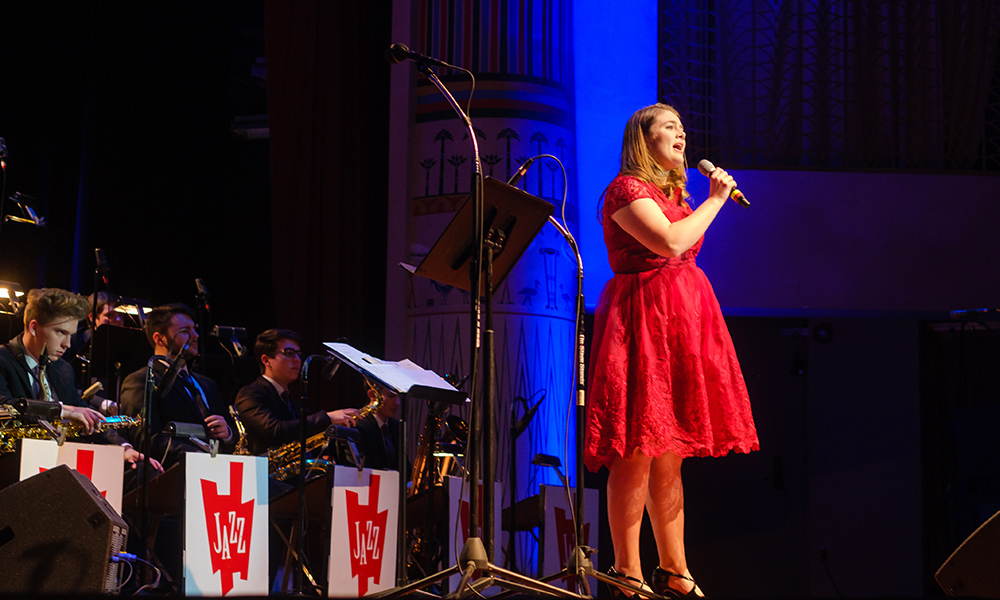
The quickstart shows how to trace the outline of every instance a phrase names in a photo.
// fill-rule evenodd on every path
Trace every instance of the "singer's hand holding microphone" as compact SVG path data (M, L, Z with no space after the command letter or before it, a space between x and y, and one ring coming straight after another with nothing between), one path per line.
M750 204L742 192L736 188L735 180L725 171L717 167L707 159L703 159L698 164L699 171L704 175L710 178L711 184L709 196L714 195L719 191L717 186L723 186L730 189L727 195L744 208L749 208Z

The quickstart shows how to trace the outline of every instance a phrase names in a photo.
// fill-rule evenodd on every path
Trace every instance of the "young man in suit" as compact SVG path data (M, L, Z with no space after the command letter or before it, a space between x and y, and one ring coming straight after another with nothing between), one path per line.
M297 407L288 394L288 386L298 378L302 363L301 337L293 331L280 329L269 329L258 336L253 348L261 374L255 381L241 388L234 402L246 432L251 454L263 454L270 448L278 447L299 440L300 419ZM330 411L319 411L307 416L306 435L311 436L324 431L332 424L352 426L360 412L353 408Z
M220 441L222 452L231 453L236 441L235 427L230 421L227 404L223 398L216 383L210 378L190 371L186 366L198 353L198 340L193 311L184 304L176 303L152 309L146 317L145 328L147 339L153 348L155 358L153 362L154 387L147 390L148 367L144 367L126 377L121 389L121 409L124 414L136 416L142 412L147 392L153 395L147 422L152 434L148 447L154 457L163 457L163 465L167 468L178 461L181 453L187 451L204 451L198 445L162 432L164 426L171 422L203 425L206 438ZM161 381L172 363L183 358L185 364L167 389L160 388ZM135 434L136 440L146 445L145 434L147 426L144 422L143 431Z
M61 418L82 425L87 433L92 433L104 417L85 403L74 385L75 377L73 367L61 357L70 347L72 335L76 332L79 322L85 318L90 306L86 298L62 289L44 288L31 290L28 294L24 315L25 330L0 348L0 402L10 404L21 398L59 402L61 406ZM114 430L101 434L104 441L125 446L125 460L135 465L143 457ZM153 460L154 468L159 469L159 463Z

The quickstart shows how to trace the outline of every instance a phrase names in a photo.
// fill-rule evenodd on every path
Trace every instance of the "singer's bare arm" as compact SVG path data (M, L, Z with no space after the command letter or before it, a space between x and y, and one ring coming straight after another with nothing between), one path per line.
M691 215L675 222L669 221L652 198L642 198L634 200L613 213L611 218L624 230L652 252L667 257L679 256L692 247L704 234L728 198L730 191L736 186L733 178L722 169L717 168L710 176L710 192L708 197Z

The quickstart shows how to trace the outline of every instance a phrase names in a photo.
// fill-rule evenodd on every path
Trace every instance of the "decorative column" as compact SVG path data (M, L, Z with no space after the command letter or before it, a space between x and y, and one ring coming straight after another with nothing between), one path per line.
M401 40L413 50L469 69L476 75L474 91L468 76L451 71L438 73L460 104L469 107L485 174L505 182L526 159L543 153L558 157L572 180L576 166L569 30L571 13L569 0L416 0L404 8L413 24L410 40ZM573 390L576 261L564 239L551 224L546 224L506 279L496 288L493 308L497 369L496 386L497 470L504 492L497 506L511 504L512 482L516 478L515 500L538 494L538 484L561 484L552 469L532 466L531 461L537 452L559 457L568 476L575 474ZM409 102L407 145L405 243L398 260L417 266L472 190L473 150L466 128L434 86L420 77L405 88L394 86L393 103ZM405 311L403 354L424 367L463 377L470 373L470 293L408 274L395 304ZM566 183L556 160L538 158L517 186L555 205L555 215L560 221ZM516 570L533 575L538 559L526 536L518 536ZM412 456L426 417L427 406L407 406ZM516 441L512 440L512 424L538 402L538 410L526 431ZM564 215L570 232L577 232L575 186L571 184ZM498 562L503 564L508 547L506 536L497 531ZM468 408L452 411L468 421Z

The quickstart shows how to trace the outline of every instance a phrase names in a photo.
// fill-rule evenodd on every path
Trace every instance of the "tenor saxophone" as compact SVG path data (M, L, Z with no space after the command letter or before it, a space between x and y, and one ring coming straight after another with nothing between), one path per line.
M300 461L299 442L292 442L279 447L268 450L269 476L282 481L292 478L299 473ZM306 439L305 448L306 453L312 452L322 447L327 441L326 432L321 432ZM360 410L358 420L373 414L379 407L382 401L382 396L376 388L376 398ZM307 468L321 472L325 472L330 462L320 459L307 459ZM375 389L370 382L370 386Z

